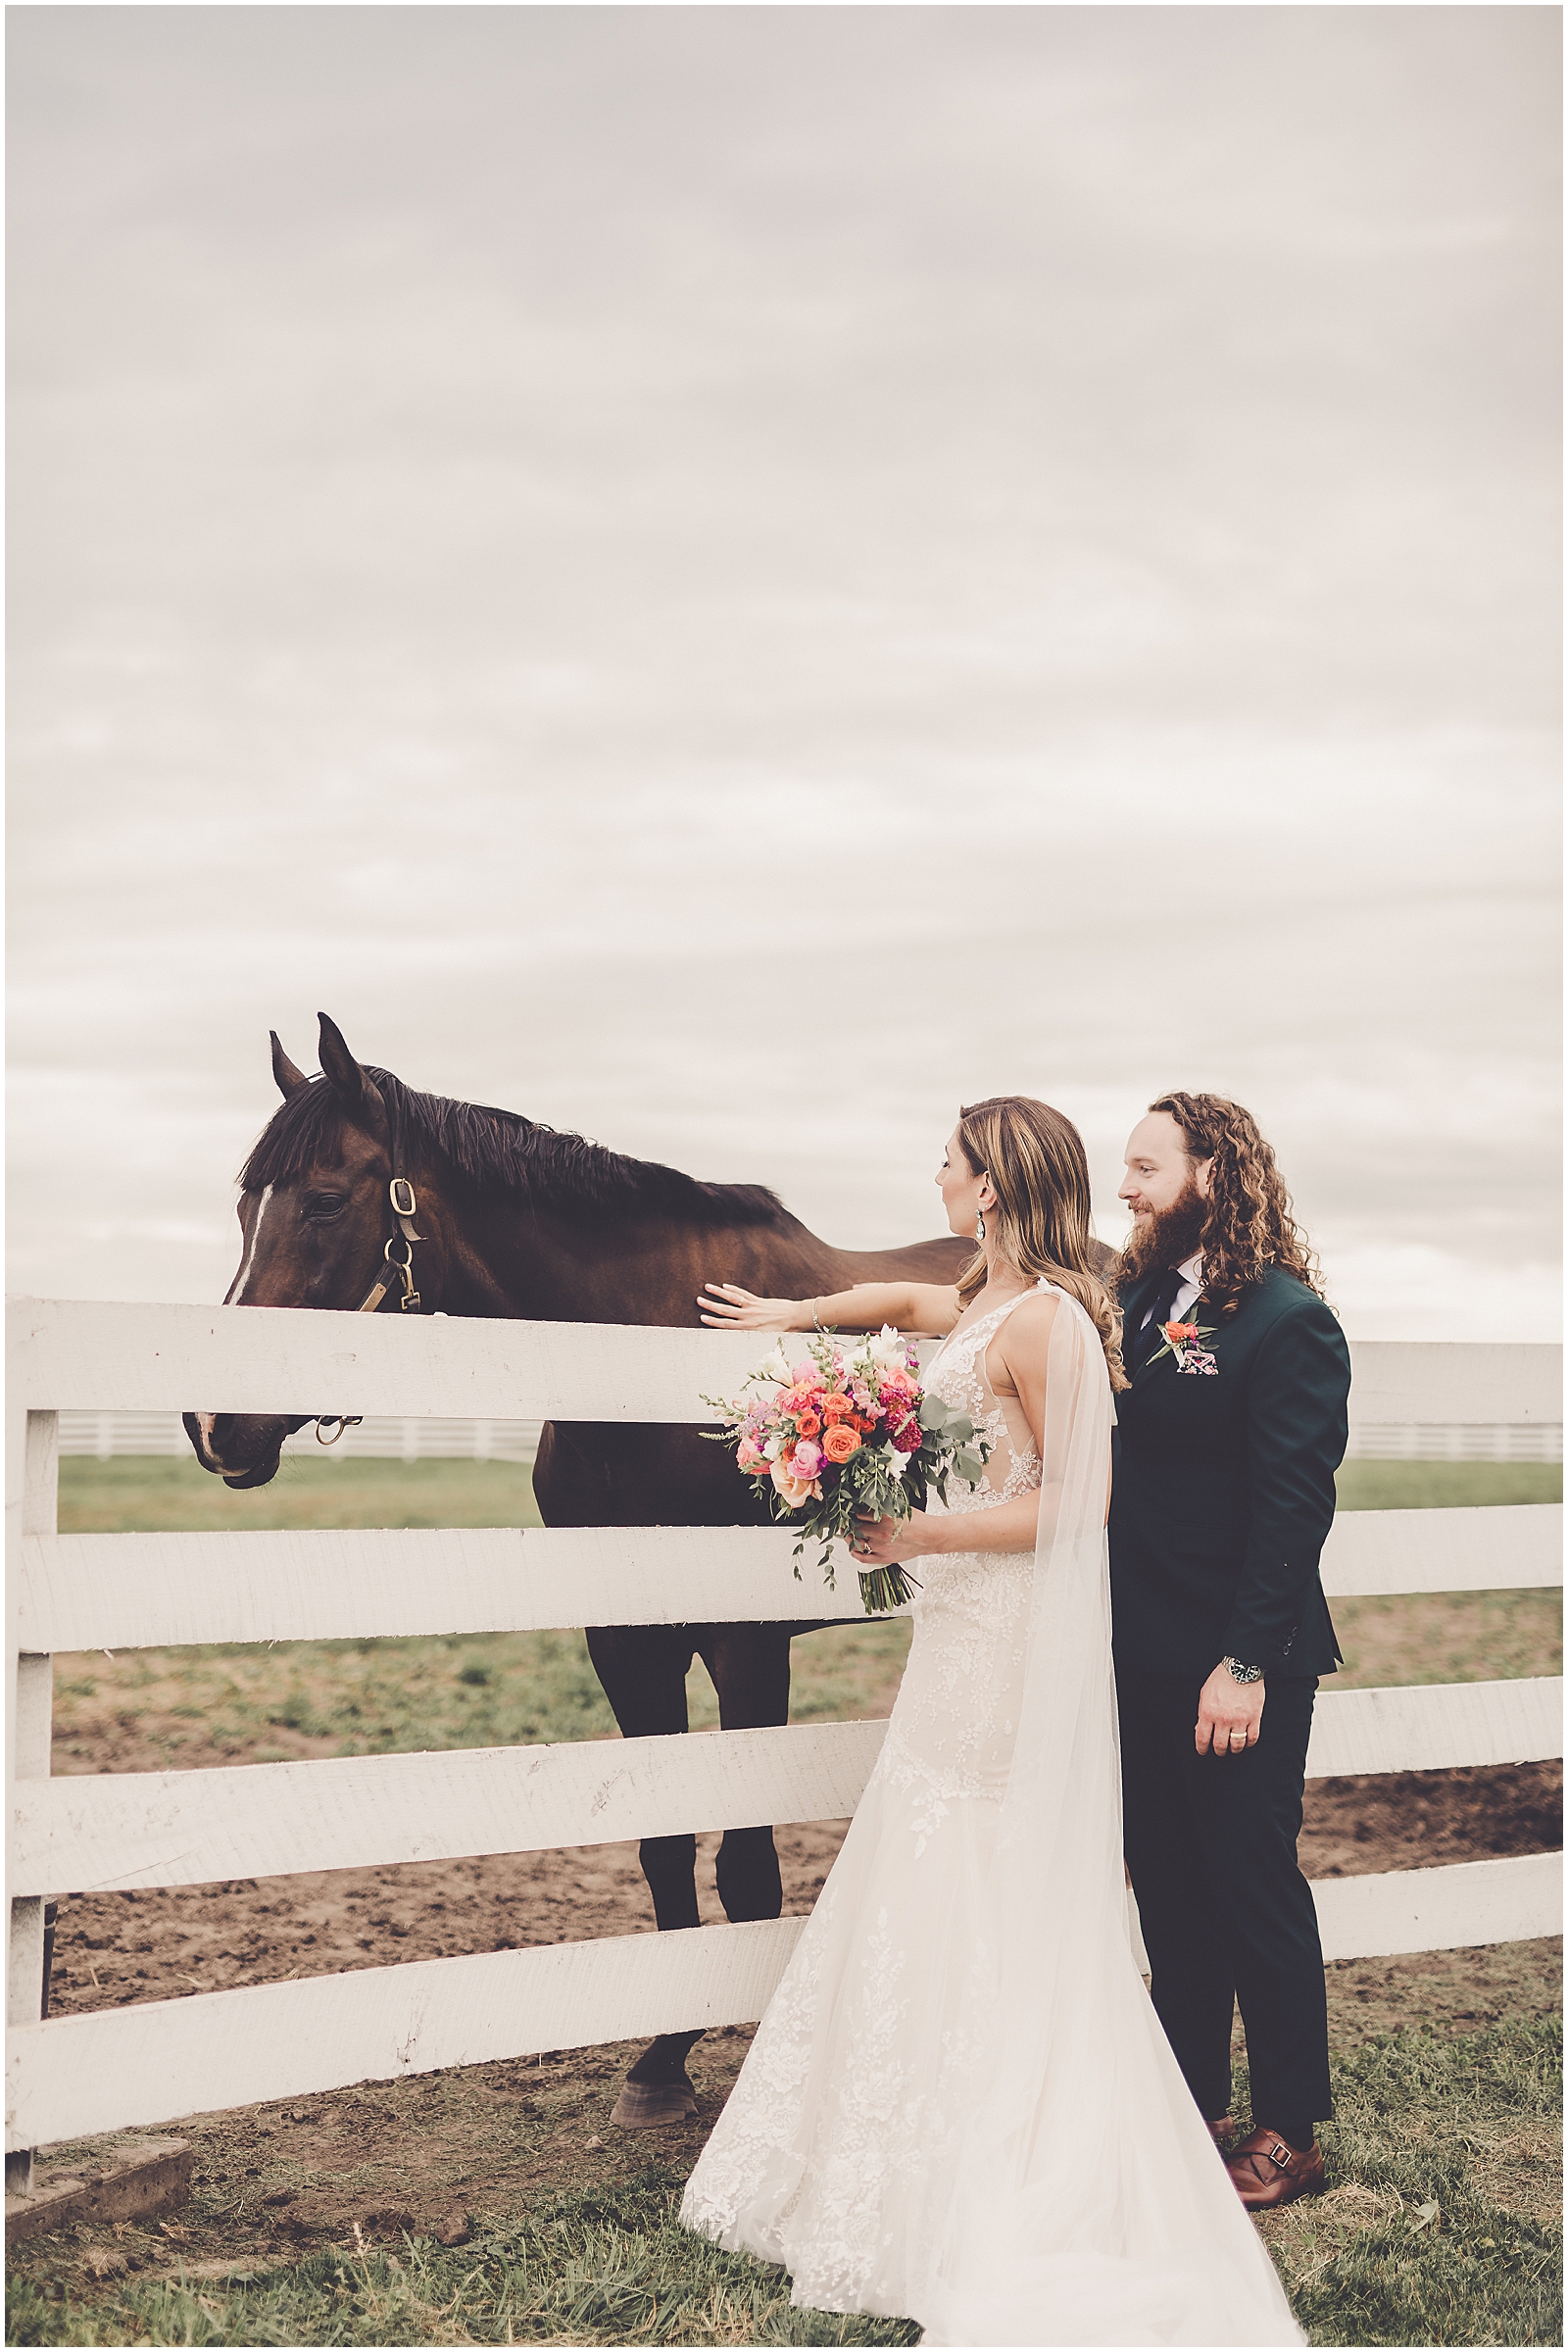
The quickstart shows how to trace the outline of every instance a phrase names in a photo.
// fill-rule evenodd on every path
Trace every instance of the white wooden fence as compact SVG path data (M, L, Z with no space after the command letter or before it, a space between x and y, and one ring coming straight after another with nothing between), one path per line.
M759 1354L750 1334L23 1300L9 1309L8 1490L11 1868L7 2149L378 2078L758 2018L790 1956L800 1919L456 1957L39 2021L43 1898L59 1890L168 1886L845 1816L856 1804L883 1737L878 1723L129 1775L50 1777L51 1652L85 1648L450 1634L619 1623L859 1617L858 1588L847 1564L835 1595L792 1578L790 1536L778 1530L480 1530L60 1536L55 1505L60 1412L298 1411L679 1423L706 1418L700 1396L734 1391ZM1326 1693L1319 1699L1309 1774L1372 1773L1538 1759L1561 1753L1560 1683L1538 1680ZM1328 1956L1342 1957L1537 1936L1559 1925L1560 1856L1537 1856L1323 1882L1315 1887ZM1337 1523L1323 1566L1330 1594L1542 1587L1561 1582L1558 1507L1349 1514ZM1366 1344L1355 1347L1351 1413L1359 1426L1554 1426L1561 1351L1547 1347Z
M284 1441L283 1456L332 1463L365 1457L412 1462L431 1459L532 1464L541 1427L539 1421L368 1416L359 1425L345 1429L323 1449L311 1426ZM1357 1425L1351 1432L1346 1459L1402 1459L1523 1462L1561 1462L1564 1434L1560 1423ZM106 1460L127 1455L189 1459L189 1442L178 1414L152 1412L62 1411L59 1416L59 1455Z

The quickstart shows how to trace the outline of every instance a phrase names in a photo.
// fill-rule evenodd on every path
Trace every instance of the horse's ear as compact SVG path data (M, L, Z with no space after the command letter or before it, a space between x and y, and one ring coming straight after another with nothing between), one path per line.
M270 1031L272 1074L281 1094L287 1099L310 1084L308 1078L292 1061L283 1048L275 1031Z
M339 1028L326 1012L319 1012L319 1054L322 1072L339 1096L347 1112L358 1124L378 1136L388 1132L384 1102L374 1082L351 1053Z

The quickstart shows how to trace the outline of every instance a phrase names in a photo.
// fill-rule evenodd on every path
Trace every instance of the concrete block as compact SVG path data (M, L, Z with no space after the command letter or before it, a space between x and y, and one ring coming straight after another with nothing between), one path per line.
M39 2234L85 2223L104 2225L141 2220L172 2211L189 2197L193 2158L191 2143L175 2139L142 2137L122 2141L108 2161L96 2159L88 2166L68 2167L42 2151L33 2166L30 2191L6 2195L6 2241L8 2246Z

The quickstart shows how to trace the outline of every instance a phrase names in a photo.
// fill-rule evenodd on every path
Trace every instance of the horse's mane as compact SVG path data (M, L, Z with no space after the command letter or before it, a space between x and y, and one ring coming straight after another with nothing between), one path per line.
M643 1162L511 1111L416 1092L388 1071L365 1064L404 1138L435 1149L476 1186L522 1193L538 1205L567 1212L607 1208L664 1210L704 1225L784 1223L787 1214L774 1193L760 1186L706 1183L657 1163ZM253 1148L236 1181L248 1192L287 1180L337 1150L347 1120L341 1099L328 1080L319 1077L293 1092L280 1105Z

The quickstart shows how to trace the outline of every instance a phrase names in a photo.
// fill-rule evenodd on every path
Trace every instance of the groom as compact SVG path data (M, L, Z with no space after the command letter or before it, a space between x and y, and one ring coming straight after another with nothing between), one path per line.
M1317 1573L1347 1437L1349 1356L1267 1145L1247 1110L1215 1096L1172 1094L1157 1101L1130 1137L1121 1195L1135 1216L1118 1278L1129 1390L1118 1398L1119 1445L1109 1526L1115 1657L1123 1760L1125 1850L1151 1964L1153 2003L1188 2082L1222 2150L1230 2145L1230 2037L1238 2001L1246 2031L1254 2131L1226 2156L1229 2172L1249 2209L1279 2206L1324 2185L1314 2122L1331 2114L1324 1975L1313 1898L1296 1858L1316 1680L1341 1656Z

